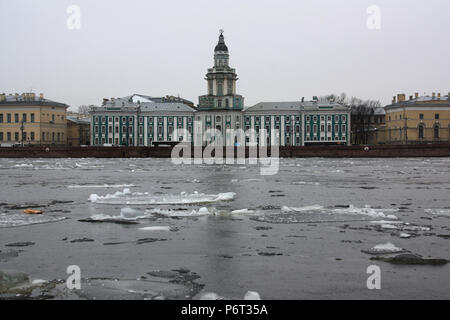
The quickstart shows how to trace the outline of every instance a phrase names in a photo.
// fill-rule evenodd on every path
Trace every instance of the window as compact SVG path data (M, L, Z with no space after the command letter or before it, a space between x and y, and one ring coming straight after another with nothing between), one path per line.
M2 135L4 135L3 132L0 132L0 141L3 141L4 136Z
M14 114L14 118L16 123L20 122L19 121L19 114Z
M325 127L323 123L321 126L321 132L324 132L325 131Z
M133 133L133 127L129 127L128 129L130 130L128 130L130 135L131 134Z
M118 134L119 132L119 128L117 125L115 128L115 133Z
M143 127L141 126L139 126L139 134L143 134Z
M335 127L335 132L336 134L339 130L339 125L336 124Z
M308 125L310 124L306 125L306 131L308 135L310 131L310 125Z
M342 122L345 122L346 121L346 117L344 114L342 117Z
M143 117L139 117L139 123L141 123L142 125L143 121Z
M423 139L424 137L424 126L422 125L420 125L418 129L419 129L419 139Z
M122 128L122 132L124 135L127 131L127 128L128 127L124 126Z
M52 142L56 141L55 140L55 132L52 132Z
M3 123L4 119L3 121L3 114L0 114L0 123Z
M328 124L327 129L328 132L331 132L332 130L331 124Z
M122 122L126 122L126 117L122 117Z
M216 122L221 122L221 117L219 116L216 117Z
M306 121L309 122L310 122L310 116L306 116Z
M35 121L35 114L33 113L31 113L30 118L32 119L30 119L33 124Z
M218 99L217 104L218 102L218 107L221 108L222 106L222 100L220 99Z
M57 136L57 140L59 143L60 139L60 134L58 131Z
M313 119L314 122L318 121L317 120L317 116L314 116Z
M335 122L338 122L339 120L339 116L337 115L335 115Z
M35 139L35 134L36 133L32 132L30 134L31 141L34 141Z
M438 125L435 125L434 128L434 137L435 139L439 139L440 132L439 132L440 130L438 129L440 129Z
M106 129L105 126L102 126L102 134L105 134Z
M331 116L327 116L327 121L330 122L331 122Z
M313 129L314 134L317 134L317 129L318 129L316 124L315 126L314 124Z
M229 99L225 99L225 107L228 108L229 108Z
M420 114L419 117L422 121L424 118L424 114Z
M280 117L278 115L275 119L276 122L279 122L280 121Z
M435 114L435 119L438 120L439 120L439 114Z
M11 141L11 132L7 132L7 141Z
M19 141L19 133L17 132L15 132L15 141Z
M298 124L295 128L295 132L298 133L300 132L300 127Z
M52 122L55 122L55 115L53 113L52 118Z
M45 141L45 132L42 132L42 141Z
M290 134L290 128L291 130L290 126L286 126L286 133L289 134Z

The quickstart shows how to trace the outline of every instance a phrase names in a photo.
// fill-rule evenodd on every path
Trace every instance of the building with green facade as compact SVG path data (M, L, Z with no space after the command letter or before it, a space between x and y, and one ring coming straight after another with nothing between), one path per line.
M255 142L260 145L301 146L319 144L350 144L350 108L334 102L323 102L314 97L312 101L274 102L263 102L244 109L244 97L236 93L236 84L238 77L235 70L229 66L229 52L222 31L214 51L214 66L208 70L206 75L207 87L207 94L199 97L199 103L197 107L187 100L173 97L157 98L137 94L122 98L104 99L103 105L91 111L91 145L151 146L158 143L182 141L192 142L194 136L201 136L203 145L212 142L211 135L205 134L208 130L223 136L224 145L236 145L237 139L232 135L233 139L228 139L229 132L242 131L246 133L253 132L255 136L245 135L245 143Z

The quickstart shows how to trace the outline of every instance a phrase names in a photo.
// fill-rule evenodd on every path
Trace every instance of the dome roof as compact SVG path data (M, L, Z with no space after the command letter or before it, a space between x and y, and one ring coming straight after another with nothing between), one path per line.
M226 45L225 46L224 37L222 33L221 33L219 37L219 41L215 48L215 52L219 51L223 51L228 52L228 49Z

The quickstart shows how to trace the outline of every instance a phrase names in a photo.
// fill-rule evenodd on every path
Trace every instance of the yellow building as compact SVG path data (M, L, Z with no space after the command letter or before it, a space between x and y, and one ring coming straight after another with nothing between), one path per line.
M33 93L24 93L20 95L18 94L11 95L0 94L0 145L5 146L10 146L16 144L67 145L67 131L66 112L68 105L52 101L44 98L42 93L38 97Z
M90 118L82 117L73 115L71 116L67 116L67 140L68 146L75 146L90 145L90 126L91 122Z
M444 97L439 93L437 94L433 93L432 96L421 96L417 93L407 99L405 94L400 94L393 98L392 104L385 107L386 115L386 121L385 142L391 144L428 143L441 143L450 142L450 93Z

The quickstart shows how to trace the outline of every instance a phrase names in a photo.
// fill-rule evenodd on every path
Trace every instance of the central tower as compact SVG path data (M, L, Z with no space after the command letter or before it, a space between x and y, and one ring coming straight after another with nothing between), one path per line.
M199 110L231 110L238 111L243 110L243 97L236 94L236 82L238 79L235 69L229 67L229 52L224 40L223 31L221 29L218 43L215 48L214 53L214 67L209 69L206 75L208 94L199 97Z

